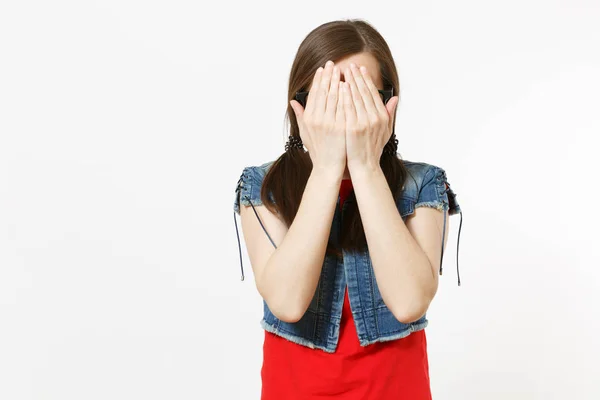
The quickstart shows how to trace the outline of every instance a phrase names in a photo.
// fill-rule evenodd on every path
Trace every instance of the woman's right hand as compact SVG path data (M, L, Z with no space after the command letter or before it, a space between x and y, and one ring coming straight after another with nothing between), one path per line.
M327 61L325 68L319 67L314 75L311 87L308 94L305 110L297 100L291 100L290 104L294 111L299 127L300 137L304 145L308 150L314 168L342 175L346 166L346 149L344 103L343 93L340 82L340 69L331 61Z

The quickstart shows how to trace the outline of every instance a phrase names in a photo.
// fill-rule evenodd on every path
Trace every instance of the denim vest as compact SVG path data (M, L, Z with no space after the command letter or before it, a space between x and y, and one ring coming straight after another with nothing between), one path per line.
M338 342L345 288L347 284L352 315L361 346L403 338L426 327L428 323L426 315L411 323L402 323L395 318L384 302L378 288L368 250L361 252L349 252L345 251L326 252L319 281L313 298L303 317L295 323L287 323L275 317L263 299L264 314L260 323L263 329L301 345L331 353L335 352ZM418 207L425 206L447 211L444 215L444 226L442 237L442 262L444 237L446 225L446 216L460 213L459 240L462 223L462 213L455 194L448 183L445 170L432 164L402 160L409 173L401 195L395 203L404 221ZM244 168L235 188L234 217L241 263L242 256L235 213L239 214L240 204L254 207L263 204L260 195L262 180L274 161L270 161L258 166L249 166ZM341 223L341 219L348 202L353 201L350 197L345 201L340 211L340 199L339 194L330 232L330 242L337 248ZM254 212L271 243L276 247L255 210ZM458 273L458 241L457 243L457 275ZM242 264L242 281L244 276Z

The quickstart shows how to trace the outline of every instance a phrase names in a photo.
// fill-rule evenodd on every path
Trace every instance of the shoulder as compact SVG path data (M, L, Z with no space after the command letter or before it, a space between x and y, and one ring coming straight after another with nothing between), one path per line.
M425 179L427 175L435 174L441 170L443 171L443 168L433 164L422 161L401 160L404 165L408 171L416 180L421 182Z
M273 164L275 160L271 160L255 165L251 165L243 167L236 185L234 203L233 207L235 212L239 214L239 210L240 204L257 206L262 205L261 192L262 183L267 172Z
M256 166L252 167L253 168L257 169L258 173L263 177L264 177L271 167L274 164L275 160L270 160Z
M275 161L276 160L271 160L260 164L254 165L245 166L241 172L240 179L241 183L246 183L256 185L262 184L263 179Z
M435 208L442 210L449 210L449 214L452 215L461 212L460 207L456 199L456 194L450 186L447 175L446 170L438 165L421 161L401 160L406 168L408 174L404 185L403 196L415 201L414 208L423 206Z
M439 176L446 172L440 167L436 165L422 161L414 161L401 159L401 160L407 171L408 175L407 175L404 187L405 187L404 193L405 197L412 197L416 200L423 187L426 183L431 183L432 179L441 177Z

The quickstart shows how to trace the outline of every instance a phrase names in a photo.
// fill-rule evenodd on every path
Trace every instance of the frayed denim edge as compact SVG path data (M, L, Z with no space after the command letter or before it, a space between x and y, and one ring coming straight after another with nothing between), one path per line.
M276 329L271 325L268 324L263 318L260 322L261 327L265 330L289 340L294 343L308 347L312 349L318 348L328 353L334 353L336 350L330 350L325 347L317 345L303 338L280 331ZM381 337L371 341L359 341L362 347L378 342L384 342L403 338L408 336L412 333L425 329L428 325L428 321L427 320L419 324L409 326L410 328L397 334L391 336Z
M429 202L424 202L416 203L414 206L415 209L419 207L428 207L443 211L445 210L448 211L448 215L453 215L458 214L462 211L461 210L459 205L455 205L457 206L451 209L450 210L449 205L448 205L442 202L436 201L427 201Z
M263 318L260 322L263 329L279 336L283 337L288 340L297 344L305 346L313 349L317 348L329 353L333 353L335 350L330 350L322 346L317 345L303 338L299 337L295 335L289 334L276 329L271 325L268 324Z
M410 328L397 334L389 336L381 337L371 341L365 340L367 341L360 341L361 346L365 345L369 345L378 342L383 342L395 340L404 338L408 336L412 333L425 329L429 325L427 320L419 324L411 325Z
M416 203L414 206L415 209L419 207L427 207L434 208L438 210L443 211L448 209L448 207L445 203L437 201L426 201L428 202L424 202Z

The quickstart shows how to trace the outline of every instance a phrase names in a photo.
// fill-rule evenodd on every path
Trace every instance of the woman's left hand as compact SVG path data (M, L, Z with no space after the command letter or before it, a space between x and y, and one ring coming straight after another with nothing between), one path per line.
M363 66L360 70L354 63L344 71L345 82L344 86L345 94L346 141L348 169L366 167L374 168L380 166L380 159L384 148L391 136L393 128L393 117L399 98L394 95L385 105L367 69Z

